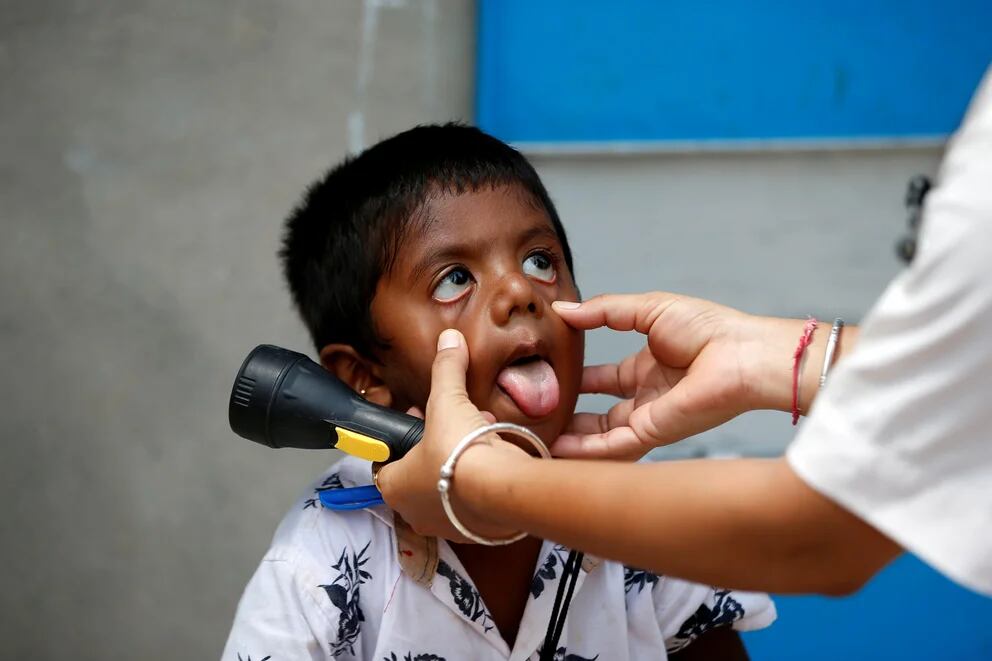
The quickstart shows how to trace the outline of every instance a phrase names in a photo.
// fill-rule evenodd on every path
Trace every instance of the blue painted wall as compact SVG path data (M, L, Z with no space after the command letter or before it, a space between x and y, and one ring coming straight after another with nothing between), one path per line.
M810 661L867 660L932 661L936 660L975 661L992 659L992 600L973 593L950 582L913 557L907 555L897 560L856 595L842 599L810 597L776 597L779 621L767 630L744 634L744 640L754 661Z
M481 0L479 6L477 121L481 127L508 141L561 141L848 138L943 135L953 131L976 84L992 58L992 0L907 0L776 2L770 0L694 2L629 1L619 4L587 0Z

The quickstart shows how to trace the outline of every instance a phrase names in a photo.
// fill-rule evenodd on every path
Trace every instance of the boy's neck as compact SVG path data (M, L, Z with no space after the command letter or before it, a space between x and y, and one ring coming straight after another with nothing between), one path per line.
M471 544L451 544L452 548L471 578L490 613L498 630L508 646L512 649L530 592L531 584L542 544L542 540L532 537L527 537L519 542L505 547L490 547Z

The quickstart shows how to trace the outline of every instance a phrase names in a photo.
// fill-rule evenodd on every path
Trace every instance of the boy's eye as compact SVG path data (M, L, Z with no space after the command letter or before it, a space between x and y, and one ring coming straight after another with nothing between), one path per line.
M523 270L525 274L548 283L554 282L556 276L556 272L552 260L548 255L539 252L530 254L523 262Z
M472 282L472 276L465 268L457 267L447 273L437 285L433 292L433 297L439 301L451 301L457 298L469 287Z

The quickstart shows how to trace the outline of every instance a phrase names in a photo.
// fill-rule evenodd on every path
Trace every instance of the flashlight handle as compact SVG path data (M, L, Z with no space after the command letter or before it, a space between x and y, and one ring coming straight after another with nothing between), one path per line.
M347 417L331 417L328 421L335 429L338 439L332 446L347 453L373 461L393 461L401 458L421 440L424 430L423 420L410 415L389 409L356 397L347 413Z
M396 460L405 455L422 437L424 425L421 419L366 401L332 374L302 354L270 345L259 345L248 355L236 377L229 403L229 419L232 430L240 436L273 448L288 447L315 449L335 448L370 461L383 462Z

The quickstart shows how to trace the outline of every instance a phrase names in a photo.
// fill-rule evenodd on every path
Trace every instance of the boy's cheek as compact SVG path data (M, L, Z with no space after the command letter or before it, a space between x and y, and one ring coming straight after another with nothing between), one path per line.
M412 405L424 410L430 394L431 376L436 349L437 337L443 328L427 330L421 325L420 330L424 331L421 337L413 338L408 336L404 342L395 336L390 350L379 358L384 367L383 379L393 396L393 409L406 411ZM476 402L479 390L472 364L483 350L482 343L476 342L473 333L468 329L458 328L466 338L470 356L469 372L466 377L466 388L471 400L478 405L487 405L487 402Z
M585 337L585 331L573 328L566 324L560 317L556 319L559 325L558 336L569 348L572 362L577 364L581 367L584 359Z
M434 352L428 354L424 351L411 351L395 346L380 358L383 367L382 379L392 394L392 409L405 411L414 405L424 411L430 391L430 376ZM401 360L401 357L415 357L415 361Z
M566 332L567 343L570 349L567 363L558 375L563 397L562 405L574 407L574 402L577 398L582 376L584 362L585 332L569 328Z
M411 407L416 407L422 411L426 410L426 405L429 394L429 384L415 384L407 380L398 382L395 387L390 386L393 394L393 409L405 412Z

